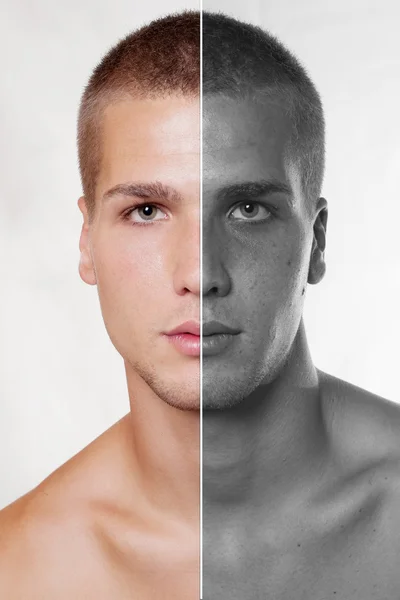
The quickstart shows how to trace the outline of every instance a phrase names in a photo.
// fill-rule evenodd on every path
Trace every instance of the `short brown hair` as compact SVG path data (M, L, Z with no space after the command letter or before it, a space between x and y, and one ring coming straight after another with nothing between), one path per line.
M109 51L94 70L82 95L78 119L78 145L79 165L83 190L90 221L95 211L95 191L101 163L101 127L103 110L110 104L125 96L157 98L171 95L198 96L200 89L200 13L196 11L186 11L158 19L128 35Z

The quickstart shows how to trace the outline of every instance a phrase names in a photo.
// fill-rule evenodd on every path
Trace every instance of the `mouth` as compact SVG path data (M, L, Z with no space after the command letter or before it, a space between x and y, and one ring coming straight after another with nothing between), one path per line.
M237 328L231 327L221 322L215 320L203 323L202 328L199 323L195 321L187 321L164 334L167 338L181 354L193 357L199 357L201 352L204 357L213 356L219 354L230 347L234 343L241 331ZM202 340L200 335L202 329Z
M227 325L221 322L215 320L204 323L202 329L203 333L202 344L202 353L204 358L217 355L229 349L232 344L234 343L241 331L238 329Z
M192 320L184 322L175 328L167 332L166 335L171 336L182 334L188 334L196 336L200 336L200 331L201 327L199 322Z
M240 330L229 326L221 322L214 320L215 321L204 322L202 328L203 337L207 337L215 335L237 335L240 331Z
M171 342L180 353L186 355L186 356L199 357L201 352L200 333L201 328L199 323L196 321L186 321L177 327L169 331L165 334L169 342Z

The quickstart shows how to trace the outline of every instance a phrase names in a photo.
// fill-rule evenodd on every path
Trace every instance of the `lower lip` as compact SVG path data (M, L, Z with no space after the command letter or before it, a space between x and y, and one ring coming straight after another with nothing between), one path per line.
M202 345L203 357L212 356L216 355L226 350L234 341L238 334L223 334L216 334L208 336L203 336Z
M168 340L173 344L178 351L182 354L189 356L200 357L200 336L187 333L181 333L179 334L171 335L167 335Z

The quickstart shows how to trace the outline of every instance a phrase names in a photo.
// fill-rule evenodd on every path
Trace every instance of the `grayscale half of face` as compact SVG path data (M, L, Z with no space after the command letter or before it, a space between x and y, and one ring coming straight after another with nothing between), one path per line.
M203 409L220 409L236 405L251 394L261 384L270 382L278 375L289 355L301 323L306 284L312 269L315 210L309 206L302 192L300 174L288 151L293 125L278 99L270 98L261 103L254 100L228 99L217 94L204 98L203 107L203 334Z

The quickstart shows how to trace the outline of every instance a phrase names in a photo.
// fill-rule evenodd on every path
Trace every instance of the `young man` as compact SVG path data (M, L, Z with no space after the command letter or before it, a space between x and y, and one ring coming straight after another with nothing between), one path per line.
M204 555L203 598L209 600L314 600L318 599L397 600L400 596L400 461L400 407L317 370L310 357L302 317L307 283L318 284L325 272L324 256L328 203L320 196L324 165L324 118L318 93L301 65L276 39L259 29L220 15L205 14L203 20L203 275L203 399L204 405L203 479Z
M80 275L87 284L97 285L104 322L112 342L124 360L131 412L37 487L0 513L0 598L10 600L66 599L120 600L134 598L149 599L199 600L199 465L200 245L200 115L199 92L200 70L200 14L189 12L158 20L127 37L108 53L93 73L82 98L78 135L80 164L84 194L78 203L84 220L80 240Z

